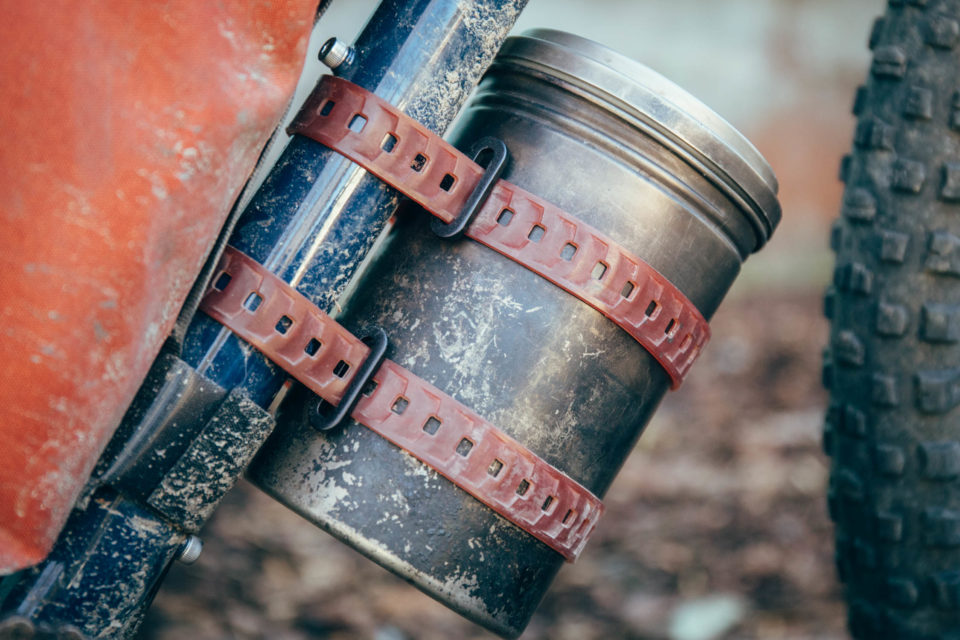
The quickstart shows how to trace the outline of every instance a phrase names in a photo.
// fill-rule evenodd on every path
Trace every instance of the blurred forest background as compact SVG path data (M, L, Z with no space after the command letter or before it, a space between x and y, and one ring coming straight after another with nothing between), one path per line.
M683 388L669 395L607 496L608 511L581 561L562 570L523 639L706 640L724 638L845 638L844 611L832 561L832 530L824 508L827 464L820 445L825 396L819 382L820 354L827 332L820 298L833 266L826 240L842 194L836 171L852 137L851 99L868 66L866 42L873 17L882 12L881 0L531 0L516 30L544 26L571 31L611 46L650 66L700 98L740 129L771 162L780 180L784 219L768 248L748 261L744 273L713 321L714 339ZM413 640L494 638L330 537L243 482L207 526L202 558L192 566L176 565L145 621L142 636L151 640L235 638ZM309 59L331 34L351 40L375 2L336 0L318 26ZM307 90L320 70L316 64L302 84Z

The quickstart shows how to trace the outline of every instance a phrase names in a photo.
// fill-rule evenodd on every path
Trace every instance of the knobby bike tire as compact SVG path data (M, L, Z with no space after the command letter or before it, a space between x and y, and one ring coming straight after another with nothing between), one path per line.
M837 567L847 595L851 634L860 639L960 638L960 180L960 0L891 0L885 14L875 22L869 42L873 57L866 84L857 91L853 110L857 120L852 152L840 164L845 187L840 216L832 228L831 245L837 256L834 277L825 297L825 313L831 321L830 341L824 361L824 383L831 394L824 433L824 449L833 458L827 504L835 524Z

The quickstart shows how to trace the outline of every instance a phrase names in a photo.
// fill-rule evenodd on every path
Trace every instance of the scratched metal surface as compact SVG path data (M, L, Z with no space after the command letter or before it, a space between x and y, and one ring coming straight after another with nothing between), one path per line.
M600 314L518 264L470 240L446 242L429 234L427 215L412 206L402 208L339 319L357 332L366 324L384 325L393 340L390 358L449 393L594 492L603 495L669 385L666 373L638 343ZM454 133L453 141L463 147L488 134L503 138L515 156L504 177L544 197L611 235L653 264L710 316L737 274L744 253L758 243L757 232L718 187L664 147L640 121L612 108L609 94L572 92L564 79L500 61L488 73ZM307 396L299 394L288 400L274 436L251 468L251 478L268 493L457 611L506 637L519 636L562 564L562 558L415 460L354 422L324 435L312 430L299 407Z

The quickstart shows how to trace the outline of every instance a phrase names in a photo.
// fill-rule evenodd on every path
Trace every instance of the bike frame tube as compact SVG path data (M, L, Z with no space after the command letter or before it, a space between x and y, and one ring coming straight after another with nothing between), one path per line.
M187 533L184 524L162 516L145 502L92 480L85 505L77 509L62 532L46 562L0 582L0 626L26 624L32 629L75 629L94 637L121 637L132 634ZM331 312L400 201L396 192L340 156L310 139L294 137L240 218L230 242L263 263L323 308ZM506 36L527 0L385 0L372 16L356 44L356 58L340 75L382 96L438 133L450 124ZM206 316L198 313L188 331L182 358L223 389L241 390L260 406L267 407L287 376ZM123 449L124 442L112 442L107 452ZM188 529L195 530L202 524L194 518ZM93 563L105 570L85 571ZM117 437L130 437L128 430Z
M397 192L341 156L312 140L295 135L240 219L230 243L268 267L325 311L336 313L336 304L400 201ZM439 134L445 130L492 59L527 0L487 0L389 0L381 4L357 40L355 60L338 74L384 98ZM198 371L227 389L240 386L261 406L267 406L287 376L257 352L244 347L232 333L200 313L189 328L182 357Z

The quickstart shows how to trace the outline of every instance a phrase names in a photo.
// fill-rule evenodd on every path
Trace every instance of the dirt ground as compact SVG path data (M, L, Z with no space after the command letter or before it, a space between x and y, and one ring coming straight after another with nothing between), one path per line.
M757 293L728 300L712 322L714 339L681 391L670 394L606 497L607 511L588 549L575 565L564 567L523 638L527 640L599 639L690 640L717 638L845 638L844 614L832 560L832 530L825 511L826 461L819 442L825 395L819 384L820 352L827 331L816 293ZM205 530L205 552L195 565L174 567L145 621L142 636L148 640L230 638L416 640L494 638L365 559L245 483L232 493Z

